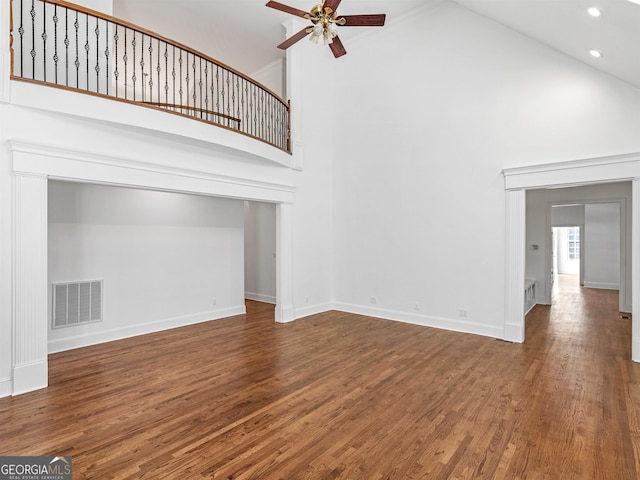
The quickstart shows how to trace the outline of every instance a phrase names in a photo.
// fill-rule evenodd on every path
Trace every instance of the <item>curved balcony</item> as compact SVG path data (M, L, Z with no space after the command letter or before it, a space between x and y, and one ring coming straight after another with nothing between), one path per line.
M132 24L86 8L59 0L12 0L11 30L12 60L12 79L36 83L111 99L162 111L203 122L256 139L291 154L289 104L273 92L247 76L195 50Z

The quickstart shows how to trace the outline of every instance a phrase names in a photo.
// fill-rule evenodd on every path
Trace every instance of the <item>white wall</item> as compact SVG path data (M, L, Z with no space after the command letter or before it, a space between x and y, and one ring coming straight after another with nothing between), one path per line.
M53 329L49 333L49 351L56 351L140 333L242 313L244 309L243 260L244 255L242 201L235 200L66 182L51 181L49 185L49 246L48 250L50 298L52 283L102 279L104 283L103 322Z
M284 83L285 75L284 69L285 62L279 60L270 64L269 64L257 71L252 73L250 77L268 88L273 92L283 98L286 98L285 91L286 91L286 87Z
M267 203L245 201L244 206L244 278L245 298L270 303L276 303L276 205Z
M340 60L333 127L335 180L334 185L335 297L338 308L419 323L498 336L502 335L504 322L505 202L502 168L630 152L640 150L640 91L450 2L430 6L399 23L391 23L358 41L345 42L349 54Z
M589 204L585 206L585 249L586 253L585 264L585 287L619 289L620 285L620 205L616 203L603 203L601 204Z

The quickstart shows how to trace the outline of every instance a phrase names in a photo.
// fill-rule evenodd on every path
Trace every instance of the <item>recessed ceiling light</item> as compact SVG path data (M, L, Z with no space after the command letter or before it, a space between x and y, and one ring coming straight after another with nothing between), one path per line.
M640 5L640 0L628 0L632 3L634 3Z
M587 10L590 15L594 17L600 17L602 14L600 10L599 9L595 7L592 7Z
M595 57L596 58L600 58L602 57L602 53L599 50L595 49L591 49L589 52L591 56Z

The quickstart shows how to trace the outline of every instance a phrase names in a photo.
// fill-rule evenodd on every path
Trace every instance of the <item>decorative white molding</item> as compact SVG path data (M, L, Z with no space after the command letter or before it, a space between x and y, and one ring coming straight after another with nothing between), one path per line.
M104 331L79 335L73 335L65 338L49 341L48 346L49 353L55 353L68 350L122 339L185 326L216 320L246 313L246 309L244 305L235 306L196 314L158 320L137 325L106 330Z
M640 170L640 152L587 159L569 161L538 165L503 169L506 189L557 187L630 180L636 176Z
M124 185L133 187L211 195L218 195L232 198L253 199L272 202L285 201L292 202L295 189L292 185L272 183L193 170L118 157L108 157L87 152L66 150L53 147L11 140L10 147L13 152L13 169L16 173L43 175L59 179L103 184Z
M333 305L335 310L350 313L375 317L387 320L453 331L464 333L470 333L495 338L502 338L502 329L499 327L491 326L469 321L425 315L416 314L411 312L398 311L359 305L338 302Z
M503 337L506 340L520 343L524 341L524 296L525 274L525 215L526 199L524 190L512 190L506 192L506 235L505 244L506 248L505 269L505 317Z

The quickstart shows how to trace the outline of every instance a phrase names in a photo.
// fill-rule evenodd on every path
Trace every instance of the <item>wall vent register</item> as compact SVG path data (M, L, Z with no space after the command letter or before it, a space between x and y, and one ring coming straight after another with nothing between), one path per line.
M102 321L103 280L93 280L91 281L86 281L67 283L53 283L53 302L52 328L58 328Z

